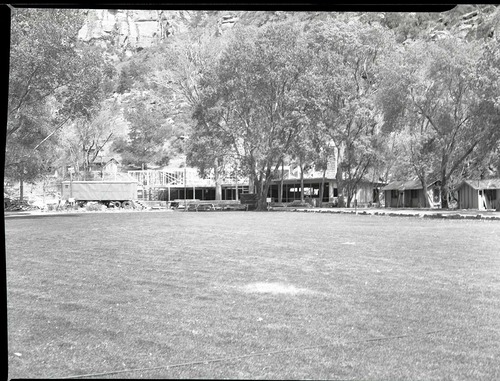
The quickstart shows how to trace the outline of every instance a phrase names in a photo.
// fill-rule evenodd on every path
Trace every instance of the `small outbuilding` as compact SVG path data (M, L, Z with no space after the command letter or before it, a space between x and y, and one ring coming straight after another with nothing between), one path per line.
M100 160L101 161L97 160L95 162L91 164L91 171L93 172L111 174L117 174L120 163L114 158L105 157L101 157Z
M495 179L477 180L463 180L455 189L458 193L458 204L460 209L475 209L484 210L491 209L500 210L500 178Z
M426 197L431 208L441 208L441 198L440 181L431 182L427 187L426 193L423 191L423 187L420 180L416 180L406 181L394 181L390 183L382 189L385 197L385 207L419 208L426 206Z

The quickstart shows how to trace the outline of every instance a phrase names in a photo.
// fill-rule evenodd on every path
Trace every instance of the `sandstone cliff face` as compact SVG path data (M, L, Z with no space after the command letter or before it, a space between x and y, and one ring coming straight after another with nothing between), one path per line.
M191 11L142 10L87 10L87 20L79 33L79 38L85 41L94 40L100 40L105 41L125 50L135 51L139 48L144 48L155 44L171 35L187 31L192 17Z
M445 38L451 35L464 39L469 40L488 38L500 35L500 7L493 5L459 5L450 11L443 13L437 22L441 29L434 28L429 31L429 35L431 39L438 39Z
M238 19L237 15L225 12L212 12L194 11L148 10L110 10L101 9L86 11L87 20L79 33L79 38L85 41L95 40L100 41L104 44L110 44L129 53L153 45L170 36L186 32L197 24L210 17L214 17L214 33L220 33L233 26Z
M216 11L148 10L87 10L87 19L78 36L84 41L95 40L106 45L110 44L126 53L130 53L153 45L170 36L183 33L198 26L209 27L215 35L220 35L226 30L231 28L237 23L259 25L287 18L288 12L242 11ZM429 27L428 34L431 39L445 38L451 34L464 38L474 38L496 34L500 34L500 8L492 5L459 5L452 10L441 14L436 14L436 19L434 25ZM317 13L311 14L300 14L304 19L319 17Z

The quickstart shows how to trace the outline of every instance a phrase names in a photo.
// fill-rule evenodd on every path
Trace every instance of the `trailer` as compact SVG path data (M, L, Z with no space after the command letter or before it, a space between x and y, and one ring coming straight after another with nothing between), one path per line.
M137 199L137 181L62 181L62 199L71 202L75 202L82 206L89 202L98 202L110 207L115 207L130 208L135 206L133 200Z

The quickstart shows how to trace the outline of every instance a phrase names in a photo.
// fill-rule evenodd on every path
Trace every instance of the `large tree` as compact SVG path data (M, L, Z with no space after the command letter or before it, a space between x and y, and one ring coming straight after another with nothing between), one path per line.
M371 169L378 164L378 154L377 149L380 144L380 130L373 98L376 91L377 73L377 63L394 43L392 34L378 25L371 26L357 20L345 21L337 19L330 19L313 25L311 29L310 48L314 53L312 64L312 74L310 78L311 96L309 100L308 114L315 125L325 126L329 139L324 140L325 144L333 142L337 150L336 155L338 161L336 178L339 192L339 202L342 206L345 198L349 207L359 184Z
M259 29L249 28L237 30L222 56L213 69L208 71L200 83L201 92L195 114L199 129L209 130L221 141L231 141L231 154L234 160L239 163L243 173L249 177L252 190L258 195L258 208L264 208L270 183L275 176L285 154L289 153L292 144L302 129L306 126L304 108L308 90L304 84L306 79L309 59L305 36L300 23L279 23L269 25ZM195 130L193 134L194 139L199 138Z
M227 40L226 36L216 36L207 29L203 28L196 28L188 33L178 35L155 48L151 53L152 57L149 61L151 65L149 80L152 89L159 94L165 94L164 99L171 99L171 116L174 122L176 131L172 145L179 153L186 154L186 163L198 168L201 176L214 174L216 186L215 196L218 201L222 196L221 185L221 179L227 170L227 160L223 160L228 148L220 142L215 140L210 132L199 130L196 138L191 139L193 124L192 114L199 101L201 79L214 65L221 55Z
M58 162L63 169L63 176L65 172L65 167L68 163L73 167L77 178L88 179L91 165L108 151L115 139L123 138L123 129L126 122L121 116L118 103L112 100L102 101L100 109L93 112L91 117L87 118L79 118L71 122L68 126L63 129L59 135L59 144L63 152Z
M492 70L490 66L499 64L483 54L481 45L476 42L470 43L453 37L433 42L417 41L402 47L391 56L383 70L383 80L378 97L384 113L386 131L398 130L405 131L410 138L415 173L420 179L425 189L429 178L441 181L442 208L447 208L450 179L466 161L477 154L484 155L497 145L500 133L497 127L498 117L498 105L494 104L494 89L499 79L487 76Z
M114 151L121 154L123 164L131 164L144 166L144 168L151 164L164 165L168 164L171 154L166 144L173 131L173 127L167 117L168 115L164 108L146 103L145 100L137 100L136 105L125 112L125 117L129 123L130 128L127 137L115 140L113 147Z
M16 9L12 14L10 67L5 175L6 178L20 181L20 198L23 197L23 183L35 181L47 166L42 167L37 163L44 162L55 152L58 132L71 120L82 117L88 118L101 99L106 77L112 76L112 70L105 66L97 48L83 44L77 40L77 34L83 22L82 12L75 10L45 9Z

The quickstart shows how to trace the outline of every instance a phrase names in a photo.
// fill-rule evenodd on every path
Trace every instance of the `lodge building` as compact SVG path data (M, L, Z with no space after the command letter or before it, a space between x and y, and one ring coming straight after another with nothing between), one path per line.
M161 169L139 170L128 170L128 175L137 180L139 185L138 194L138 199L147 200L159 200L168 202L185 199L189 200L194 199L203 201L216 199L216 187L214 175L210 175L204 178L199 177L197 168L166 167ZM304 198L313 205L319 205L320 190L323 185L323 195L321 202L335 204L338 196L338 187L333 171L327 171L323 184L322 173L311 171L304 175ZM301 199L301 188L300 173L297 168L287 166L282 172L282 178L276 179L271 182L267 197L271 198L273 202L281 202L288 203ZM242 194L249 193L249 183L247 178L224 177L220 180L222 200L239 200ZM355 198L357 205L370 205L378 202L378 195L381 184L364 180L359 183Z

